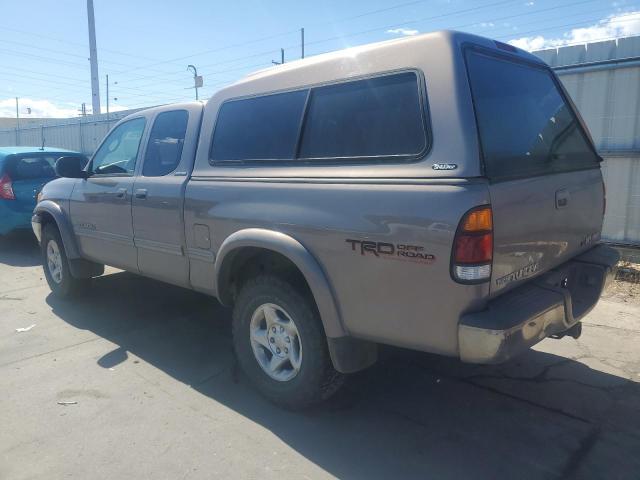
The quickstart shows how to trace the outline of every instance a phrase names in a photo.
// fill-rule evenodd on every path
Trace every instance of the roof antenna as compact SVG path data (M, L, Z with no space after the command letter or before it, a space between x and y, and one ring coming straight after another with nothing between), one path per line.
M41 136L42 142L40 150L43 151L44 151L45 147L44 127L44 126L45 125L41 125Z

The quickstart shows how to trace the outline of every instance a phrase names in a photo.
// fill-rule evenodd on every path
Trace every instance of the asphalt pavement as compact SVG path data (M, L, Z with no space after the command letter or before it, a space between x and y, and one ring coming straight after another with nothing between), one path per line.
M545 340L529 353L503 366L465 366L454 359L391 348L382 349L380 361L373 367L351 377L346 389L328 403L305 413L286 412L266 402L253 390L233 360L230 336L230 311L206 296L112 269L95 281L86 297L70 303L52 297L42 273L37 245L29 233L0 239L0 479L210 479L215 478L280 479L320 478L395 479L413 478L536 479L640 479L640 303L633 297L609 295L585 319L581 339Z

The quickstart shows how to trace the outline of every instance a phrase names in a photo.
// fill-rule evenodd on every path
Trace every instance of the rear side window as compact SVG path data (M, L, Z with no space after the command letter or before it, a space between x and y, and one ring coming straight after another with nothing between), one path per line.
M560 92L549 70L515 62L469 50L466 58L487 177L497 179L531 176L595 167L600 163L573 112Z
M143 176L163 176L175 170L179 163L181 158L188 121L188 112L184 110L178 110L160 113L156 118L153 125L145 154L143 169Z
M55 163L59 156L35 156L19 157L15 156L9 161L8 168L8 173L13 180L41 179L52 178L56 176L54 167Z
M294 158L299 128L308 91L302 90L226 102L221 106L214 134L211 153L211 159L215 161L236 160L290 160Z
M416 157L425 152L427 147L426 122L417 74L412 71L300 90L226 102L221 106L216 125L211 150L211 161L291 160L314 161Z
M305 159L324 158L408 156L417 155L426 148L426 139L416 74L411 72L393 75L316 88L312 90L301 142L300 157Z

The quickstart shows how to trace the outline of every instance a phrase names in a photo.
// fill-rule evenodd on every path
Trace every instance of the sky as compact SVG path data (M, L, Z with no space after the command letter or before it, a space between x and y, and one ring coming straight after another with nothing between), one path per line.
M204 99L250 72L269 67L280 58L280 48L285 48L285 61L297 60L301 54L300 28L305 27L305 57L352 46L443 29L466 31L510 43L529 51L640 34L640 0L340 0L311 1L301 0L239 0L231 1L203 0L94 0L102 111L106 105L106 75L109 75L109 104L112 111L194 99L193 78L186 65L193 64L204 78L204 87L200 89L200 98ZM91 108L91 94L86 0L22 0L4 2L0 19L0 117L15 117L15 97L19 97L20 117L77 117L82 102Z

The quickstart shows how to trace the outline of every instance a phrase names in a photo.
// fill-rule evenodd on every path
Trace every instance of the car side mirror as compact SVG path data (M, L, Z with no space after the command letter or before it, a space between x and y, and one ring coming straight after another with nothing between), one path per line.
M55 171L58 176L69 178L87 178L88 174L84 169L86 163L82 157L78 156L59 157L55 164Z

